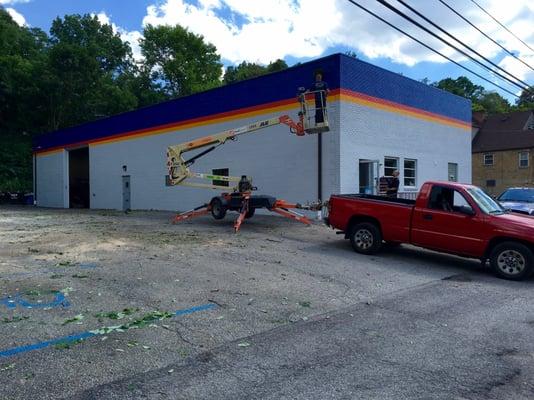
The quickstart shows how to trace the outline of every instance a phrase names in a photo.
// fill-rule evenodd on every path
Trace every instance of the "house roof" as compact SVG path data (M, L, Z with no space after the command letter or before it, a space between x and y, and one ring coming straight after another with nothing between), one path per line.
M474 111L472 115L472 126L478 128L480 128L483 124L485 120L486 116L485 112L481 111Z
M500 114L489 116L485 119L482 125L482 130L493 131L519 131L524 129L527 122L533 113L532 109L527 111L521 111L504 114Z
M529 148L534 148L534 130L528 129L526 125L530 118L534 118L534 110L505 114L501 114L488 117L484 122L478 133L473 140L472 145L472 152L476 153L492 151L499 151Z
M296 92L299 87L309 87L313 81L314 71L322 69L333 95L340 94L352 96L362 103L398 109L402 113L410 113L445 121L458 125L471 125L471 112L469 100L457 96L346 55L335 54L277 72L217 88L95 121L38 136L34 140L34 152L43 152L135 136L175 130L180 127L206 124L223 117L227 120L247 114L267 112L296 104Z

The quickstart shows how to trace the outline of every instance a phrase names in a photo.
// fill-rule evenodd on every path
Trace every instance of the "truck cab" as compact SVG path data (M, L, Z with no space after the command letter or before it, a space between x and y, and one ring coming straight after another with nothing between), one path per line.
M343 231L357 252L368 254L378 252L384 243L400 244L405 243L437 251L489 261L496 274L503 278L518 280L531 276L534 272L534 217L525 216L508 212L481 189L476 186L451 182L426 182L422 187L416 200L392 199L378 196L358 195L335 195L330 198L328 223L334 228Z

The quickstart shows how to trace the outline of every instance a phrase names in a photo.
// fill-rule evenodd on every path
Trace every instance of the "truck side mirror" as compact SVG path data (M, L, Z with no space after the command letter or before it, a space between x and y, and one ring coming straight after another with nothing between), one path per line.
M463 205L458 208L458 210L459 212L466 215L470 216L474 216L476 214L472 207L469 205Z

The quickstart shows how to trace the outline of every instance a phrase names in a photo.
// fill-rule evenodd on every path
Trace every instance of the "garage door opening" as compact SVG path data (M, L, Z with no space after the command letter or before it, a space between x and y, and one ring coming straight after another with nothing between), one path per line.
M69 208L90 208L89 169L89 152L88 147L69 151Z

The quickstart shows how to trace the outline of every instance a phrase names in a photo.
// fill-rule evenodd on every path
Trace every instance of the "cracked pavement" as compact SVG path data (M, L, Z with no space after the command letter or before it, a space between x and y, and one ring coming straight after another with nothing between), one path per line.
M37 309L0 307L0 352L18 346L31 344L97 328L134 322L154 311L174 312L203 304L218 304L208 310L142 324L140 328L99 335L68 346L54 346L0 358L0 399L7 399L359 399L533 399L534 321L532 281L510 282L499 280L477 262L403 246L369 257L353 253L348 242L318 222L309 228L277 217L257 216L246 222L238 236L232 233L232 218L216 222L207 217L172 226L169 213L56 210L41 210L19 207L0 207L0 297L19 295L35 303L48 301L52 293L62 289L71 305ZM119 320L101 316L118 312L128 310ZM70 323L64 322L80 314L83 318Z

